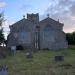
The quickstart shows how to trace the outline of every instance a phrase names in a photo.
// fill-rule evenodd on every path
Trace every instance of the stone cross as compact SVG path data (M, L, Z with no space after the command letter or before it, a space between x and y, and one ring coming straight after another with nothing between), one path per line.
M47 17L49 17L50 16L48 12Z

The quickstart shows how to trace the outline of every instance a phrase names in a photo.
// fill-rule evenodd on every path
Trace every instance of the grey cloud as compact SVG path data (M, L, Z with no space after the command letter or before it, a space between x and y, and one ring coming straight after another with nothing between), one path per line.
M70 7L71 15L71 16L75 16L75 4L74 4Z
M62 6L69 6L75 1L71 0L57 0L59 1L59 5Z
M61 14L65 12L65 11L69 11L69 9L75 1L69 0L57 0L57 3L55 3L56 0L54 1L55 2L51 4L47 10L47 12L51 14L52 15L57 13Z
M75 25L74 27L75 21L74 23L75 20L72 20L72 16L75 17L75 0L55 0L51 3L53 4L50 4L50 5L47 9L45 13L46 14L48 14L49 13L51 18L52 18L56 20L60 19L60 21L65 23L65 25L64 29L68 30L72 30L70 29L75 27ZM54 2L58 1L57 2L57 3Z

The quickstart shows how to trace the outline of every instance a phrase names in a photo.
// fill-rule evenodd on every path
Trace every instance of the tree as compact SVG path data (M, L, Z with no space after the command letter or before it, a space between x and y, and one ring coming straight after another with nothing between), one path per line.
M5 39L4 38L3 29L1 29L0 32L0 44L2 44L3 43Z
M71 33L66 33L66 38L68 42L69 45L75 45L75 32Z
M0 13L0 46L4 41L5 40L4 37L2 25L3 21L3 13Z
M1 13L0 14L0 30L2 28L2 24L4 20L3 12Z

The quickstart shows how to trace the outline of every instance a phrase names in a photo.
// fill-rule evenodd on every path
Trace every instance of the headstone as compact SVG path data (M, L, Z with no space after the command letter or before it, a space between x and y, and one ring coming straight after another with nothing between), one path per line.
M7 57L2 53L0 53L0 59Z
M64 61L64 56L55 56L55 61Z
M6 51L5 47L0 47L0 59L6 58Z
M32 51L29 50L26 54L26 57L29 58L33 58L33 54Z
M12 55L15 55L16 53L16 46L12 46L11 49Z
M1 67L0 65L0 75L8 75L8 67L6 65L2 65Z

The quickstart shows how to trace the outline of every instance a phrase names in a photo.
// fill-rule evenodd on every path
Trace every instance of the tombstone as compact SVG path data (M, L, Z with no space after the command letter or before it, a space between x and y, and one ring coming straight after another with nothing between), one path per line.
M0 59L6 58L6 48L4 47L0 47Z
M0 54L0 59L7 57L6 56L5 54L1 53Z
M11 49L12 56L13 55L17 54L16 53L16 46L12 46Z
M0 75L8 75L8 67L6 65L2 65L1 67L0 65Z
M26 53L26 57L29 58L33 58L33 54L31 50L30 50Z
M56 62L59 61L64 61L64 56L55 56L55 60Z

